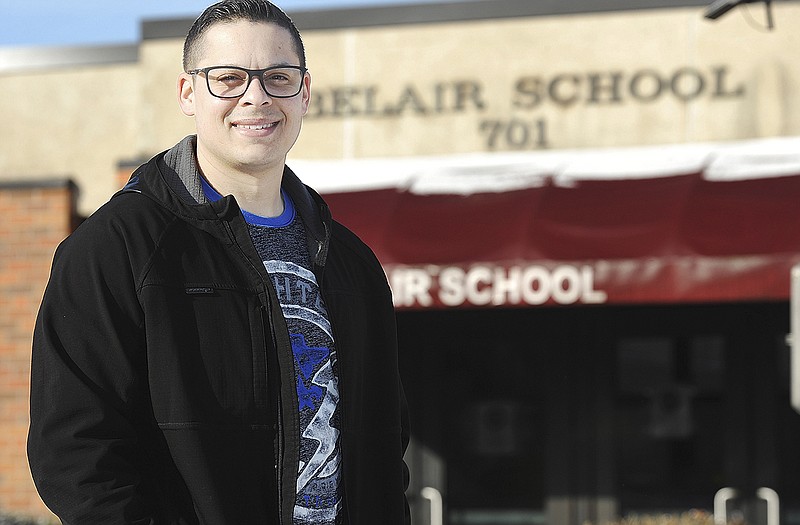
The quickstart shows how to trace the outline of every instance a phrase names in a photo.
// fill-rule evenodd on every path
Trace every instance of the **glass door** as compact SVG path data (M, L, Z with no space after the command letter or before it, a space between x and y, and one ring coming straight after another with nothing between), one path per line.
M415 525L604 525L639 516L682 516L694 511L735 523L771 525L800 525L800 416L789 404L788 303L764 304L546 308L403 312L398 314L403 378L411 410L413 442L406 459L412 469L411 499Z
M788 304L748 304L627 311L628 329L614 323L618 332L614 346L618 495L622 516L665 513L679 515L698 508L712 514L718 522L770 525L797 523L800 500L799 456L796 444L800 438L800 417L789 405L789 356L785 338L788 327Z
M487 316L484 311L453 313L404 313L399 316L405 389L411 409L413 441L406 459L412 471L412 484L408 495L413 504L413 524L418 525L490 525L501 524L538 525L544 523L544 463L546 439L544 381L546 353L537 352L531 338L521 336L521 326L514 315Z

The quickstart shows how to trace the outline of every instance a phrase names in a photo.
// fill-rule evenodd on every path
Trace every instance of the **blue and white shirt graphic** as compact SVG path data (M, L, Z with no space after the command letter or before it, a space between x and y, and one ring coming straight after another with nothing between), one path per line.
M284 212L280 217L266 218L243 212L252 238L275 288L289 331L294 357L301 440L299 454L300 461L296 489L296 502L294 510L294 525L335 525L337 514L341 508L340 471L341 460L339 439L338 380L336 373L336 354L331 327L322 297L310 264L304 227L295 212L291 199L284 193ZM203 180L204 191L211 201L221 198L217 192Z
M294 512L295 524L334 524L339 506L339 478L340 458L337 404L339 399L337 378L335 372L336 358L331 331L313 274L303 267L283 261L269 260L264 263L273 280L289 328L294 357L301 432L300 461L297 483L297 500Z

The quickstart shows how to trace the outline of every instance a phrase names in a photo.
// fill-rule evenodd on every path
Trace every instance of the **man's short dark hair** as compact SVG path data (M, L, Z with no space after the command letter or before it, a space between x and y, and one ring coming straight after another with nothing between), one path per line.
M197 66L197 63L202 37L209 28L218 23L228 23L243 20L258 23L271 23L287 29L291 34L296 51L300 59L300 67L306 67L306 60L304 46L299 32L294 23L286 13L267 0L223 0L206 8L193 24L188 33L184 43L183 54L183 68L187 71Z

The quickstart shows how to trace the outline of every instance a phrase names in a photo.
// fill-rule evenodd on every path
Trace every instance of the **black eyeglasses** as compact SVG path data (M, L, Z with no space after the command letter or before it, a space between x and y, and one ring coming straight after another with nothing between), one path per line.
M307 69L299 66L275 66L263 69L252 70L233 66L213 66L205 68L195 69L186 72L192 75L204 73L209 92L214 96L220 98L237 98L243 96L253 78L258 78L264 91L270 96L276 98L291 98L300 93Z

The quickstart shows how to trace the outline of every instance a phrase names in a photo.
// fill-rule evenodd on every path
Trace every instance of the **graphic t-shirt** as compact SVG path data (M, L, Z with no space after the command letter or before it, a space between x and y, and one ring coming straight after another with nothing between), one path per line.
M275 288L289 331L294 357L301 440L299 453L300 461L296 488L297 494L294 515L294 525L334 525L341 505L340 484L340 461L338 396L338 379L336 373L336 353L330 325L323 300L310 264L305 231L289 197L284 194L284 214L274 218L264 218L243 211L251 236ZM212 201L222 197L203 179L205 195Z

